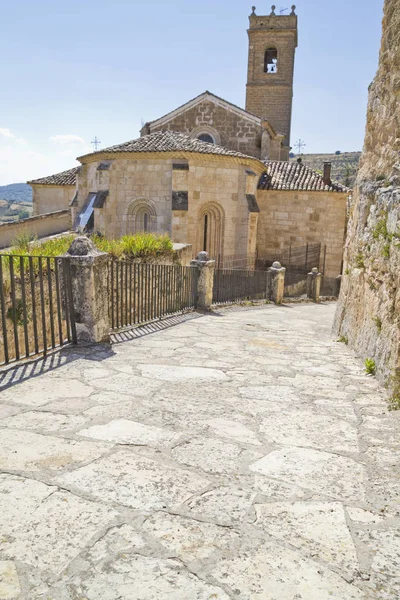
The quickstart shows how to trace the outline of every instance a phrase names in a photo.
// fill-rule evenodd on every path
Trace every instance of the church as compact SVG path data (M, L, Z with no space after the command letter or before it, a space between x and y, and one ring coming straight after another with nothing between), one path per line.
M290 245L294 247L316 242L326 245L325 274L334 278L341 272L347 201L350 189L331 181L329 162L324 165L322 174L299 162L289 162L295 57L298 40L298 23L294 5L290 14L276 14L274 5L269 15L259 17L254 6L249 19L249 49L245 109L237 106L207 91L143 126L138 138L79 157L80 166L68 171L29 182L33 189L34 212L38 215L71 208L71 229L98 231L110 238L141 231L168 232L174 242L192 245L193 254L205 249L213 257L236 256L261 257L280 252Z

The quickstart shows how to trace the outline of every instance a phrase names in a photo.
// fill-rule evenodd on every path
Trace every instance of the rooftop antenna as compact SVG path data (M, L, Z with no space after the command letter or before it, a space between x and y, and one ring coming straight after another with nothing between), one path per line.
M300 138L295 142L294 146L297 150L298 154L302 154L303 150L306 146L305 142L301 139Z
M95 150L93 151L97 151L99 146L101 143L101 142L97 137L96 135L94 139L91 143L94 147Z

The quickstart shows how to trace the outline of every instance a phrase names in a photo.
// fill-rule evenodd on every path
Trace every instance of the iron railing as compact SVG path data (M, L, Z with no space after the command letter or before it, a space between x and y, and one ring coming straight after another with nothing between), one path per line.
M225 303L243 300L258 299L265 299L270 275L267 271L242 270L232 269L216 269L214 273L213 303Z
M276 261L280 262L286 269L288 274L292 269L295 272L310 272L312 268L317 267L323 273L325 268L326 246L323 247L321 243L307 243L306 245L300 246L294 246L290 245L285 248L271 251L262 255L258 256L256 261L257 269L268 268Z
M109 290L111 325L113 329L136 325L156 320L165 316L178 313L195 306L197 286L197 269L189 267L151 264L138 264L126 261L111 260L109 264Z
M68 343L76 343L76 330L74 316L70 273L68 261L61 258L8 255L0 254L0 365L41 354L45 355L48 350L63 346Z

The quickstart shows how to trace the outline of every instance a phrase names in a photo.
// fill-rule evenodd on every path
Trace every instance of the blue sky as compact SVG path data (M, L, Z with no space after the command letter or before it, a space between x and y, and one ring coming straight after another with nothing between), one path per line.
M0 0L0 56L0 185L43 176L77 165L74 158L91 150L90 142L96 134L104 147L138 137L142 122L159 117L207 89L239 105L244 107L248 42L246 31L252 2L240 0L152 0L148 2L133 0L13 0ZM362 147L366 113L367 89L376 72L380 39L383 0L299 0L296 11L299 16L299 45L296 58L292 142L300 137L306 141L306 152L354 151ZM269 14L271 2L256 0L257 14ZM277 3L278 10L292 4Z

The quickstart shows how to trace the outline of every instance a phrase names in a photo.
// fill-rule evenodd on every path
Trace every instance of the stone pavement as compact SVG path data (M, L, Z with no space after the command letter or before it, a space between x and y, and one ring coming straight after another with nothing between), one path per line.
M1 378L0 485L0 599L89 600L321 600L398 599L400 595L399 439L400 413L389 413L375 379L364 375L362 364L346 346L333 340L330 331L335 305L294 304L289 306L228 309L204 316L195 314L173 320L181 323L123 343L80 350L72 349L9 371ZM147 334L158 326L141 329Z

